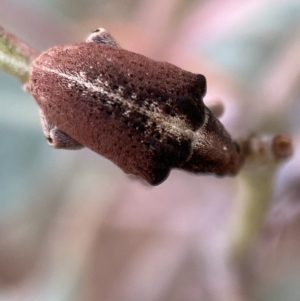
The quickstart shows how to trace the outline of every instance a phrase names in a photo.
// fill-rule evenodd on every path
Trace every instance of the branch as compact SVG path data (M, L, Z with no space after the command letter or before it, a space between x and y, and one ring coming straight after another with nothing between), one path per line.
M38 52L23 42L0 26L0 69L5 71L18 78L23 84L27 83L29 76L30 65L33 60L38 54Z
M239 193L236 206L233 213L232 222L230 230L229 251L233 259L241 260L247 256L251 250L264 224L266 214L269 208L270 202L272 198L274 177L277 165L285 159L291 156L293 151L291 139L285 135L267 136L258 136L252 135L249 139L239 142L245 160L245 164L239 175Z

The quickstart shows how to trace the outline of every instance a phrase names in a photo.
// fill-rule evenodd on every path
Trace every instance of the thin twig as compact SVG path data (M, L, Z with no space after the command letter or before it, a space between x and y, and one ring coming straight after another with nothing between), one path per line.
M32 60L38 55L38 52L23 42L15 36L0 26L0 69L5 71L18 78L23 84L27 83L29 76L29 71Z
M293 149L291 139L285 135L267 136L252 135L247 140L240 142L241 149L245 160L245 164L239 175L239 193L236 206L233 213L232 223L230 229L229 252L233 258L240 259L248 254L259 235L261 229L264 223L266 214L269 208L269 205L272 199L273 187L273 180L278 163L292 155Z

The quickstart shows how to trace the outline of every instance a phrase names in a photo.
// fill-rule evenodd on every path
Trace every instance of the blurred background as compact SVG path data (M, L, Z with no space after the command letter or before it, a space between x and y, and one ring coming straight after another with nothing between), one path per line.
M295 157L280 166L277 171L271 208L264 228L248 265L252 267L250 272L236 271L227 261L226 248L230 231L230 224L239 192L239 179L187 174L181 171L173 171L167 181L157 187L150 187L141 181L127 177L123 172L107 160L86 149L78 151L53 150L47 145L39 124L37 107L32 97L25 93L17 80L6 74L0 74L0 300L61 301L118 301L245 300L300 301L300 184L299 154L300 66L300 2L291 0L87 0L0 0L0 24L40 51L55 45L83 41L91 30L97 27L105 27L124 48L163 61L167 61L192 72L205 74L208 81L208 93L204 101L223 100L226 110L221 119L234 137L242 137L252 132L287 133L293 136L295 147Z

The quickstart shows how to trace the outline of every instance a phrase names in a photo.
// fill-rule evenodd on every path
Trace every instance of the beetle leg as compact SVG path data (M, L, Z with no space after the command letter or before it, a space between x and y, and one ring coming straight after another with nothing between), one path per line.
M91 42L107 44L114 47L118 48L122 48L120 46L111 35L109 32L108 32L103 28L98 28L94 30L93 30L91 34L87 37L86 42Z
M79 143L68 135L62 131L48 119L45 116L42 110L40 108L39 110L40 120L42 127L43 132L47 140L49 145L54 148L61 149L75 150L83 148L84 146Z

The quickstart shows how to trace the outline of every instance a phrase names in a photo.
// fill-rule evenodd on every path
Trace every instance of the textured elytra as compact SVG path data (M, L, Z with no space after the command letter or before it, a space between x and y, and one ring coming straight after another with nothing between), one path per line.
M158 184L166 178L171 168L182 168L190 171L223 174L236 172L239 164L237 151L230 137L219 122L203 104L202 99L206 90L205 76L188 72L168 63L156 62L141 55L106 45L93 43L82 43L74 45L54 47L41 55L33 64L30 79L30 90L46 116L63 131L83 145L110 159L125 171L142 177L152 184Z

